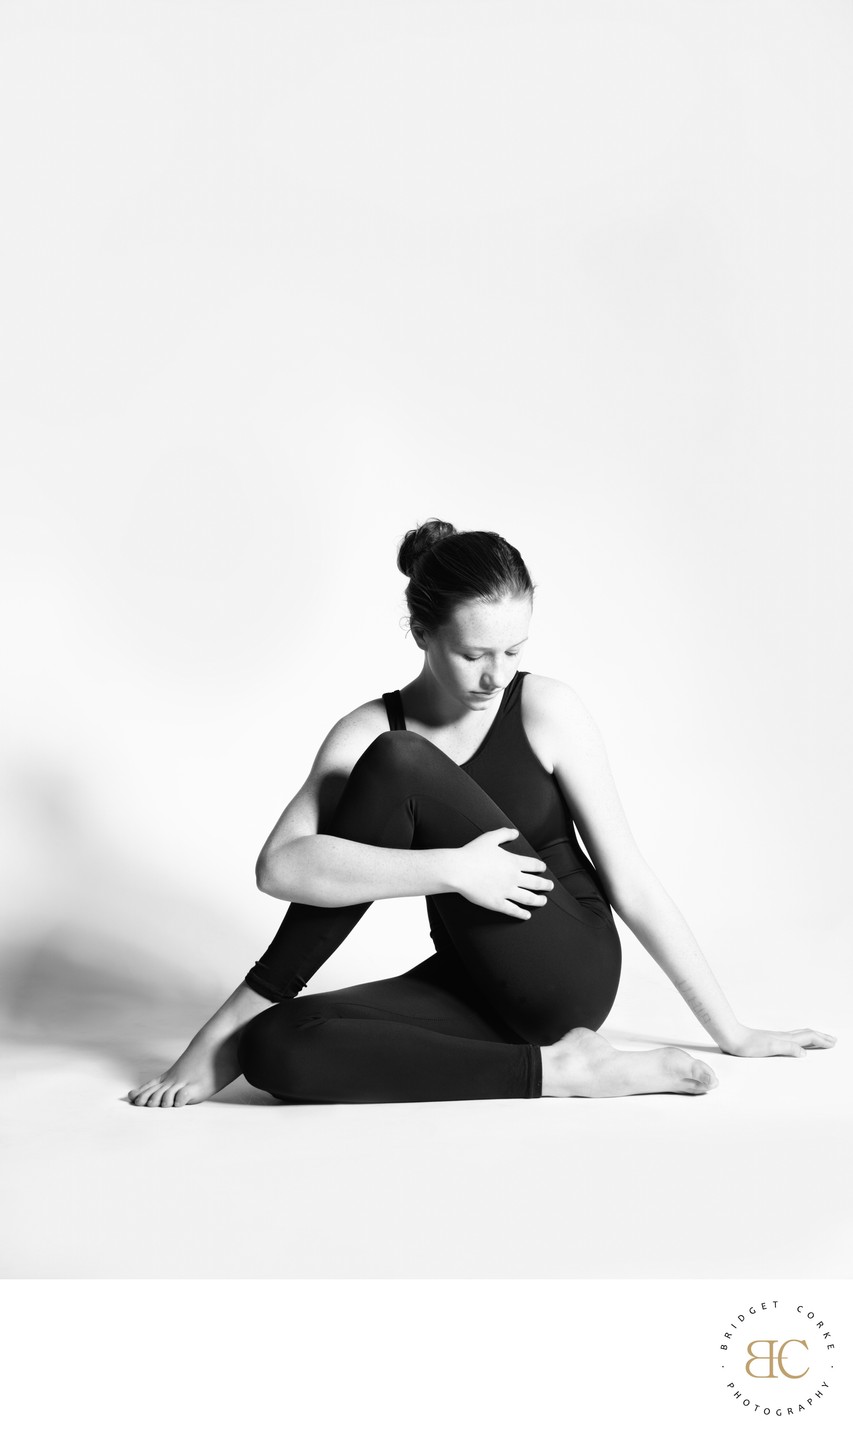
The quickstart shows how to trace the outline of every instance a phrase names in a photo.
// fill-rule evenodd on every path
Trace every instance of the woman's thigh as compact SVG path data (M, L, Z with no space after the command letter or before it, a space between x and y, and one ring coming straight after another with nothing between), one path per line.
M488 1005L526 1041L548 1045L577 1025L597 1030L611 1012L621 976L621 948L618 933L611 919L582 927L550 901L546 907L537 908L528 921L516 923L517 930L487 919L467 927L461 920L453 933L454 946L469 978Z
M356 1017L423 1027L448 1035L514 1043L523 1041L519 1034L490 1008L482 994L471 981L455 952L443 951L435 953L409 970L397 975L322 992L304 993L261 1013L285 1033L286 1028L315 1018Z

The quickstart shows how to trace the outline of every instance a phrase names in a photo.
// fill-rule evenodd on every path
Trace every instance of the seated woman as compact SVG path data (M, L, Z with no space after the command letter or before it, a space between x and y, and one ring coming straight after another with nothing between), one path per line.
M407 532L399 550L413 637L424 658L420 674L405 687L367 702L341 718L324 739L306 782L286 807L259 854L256 877L262 890L291 904L269 948L169 1070L127 1094L135 1105L169 1107L202 1102L239 1075L282 1100L361 1103L552 1097L611 1097L658 1092L703 1095L719 1083L710 1065L673 1046L637 1053L617 1050L597 1032L613 1007L620 977L621 951L614 909L662 968L721 1051L740 1056L799 1056L836 1038L806 1028L781 1032L749 1028L738 1021L680 912L638 851L622 809L598 729L576 692L559 680L518 669L532 614L533 584L519 552L495 532L460 532L436 519ZM324 993L299 993L376 899L424 895L435 953L399 975Z

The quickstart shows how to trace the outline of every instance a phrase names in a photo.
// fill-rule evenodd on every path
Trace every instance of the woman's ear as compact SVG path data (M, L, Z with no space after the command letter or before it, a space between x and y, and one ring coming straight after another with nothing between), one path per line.
M427 649L426 632L420 625L410 624L410 630L418 648L425 651Z

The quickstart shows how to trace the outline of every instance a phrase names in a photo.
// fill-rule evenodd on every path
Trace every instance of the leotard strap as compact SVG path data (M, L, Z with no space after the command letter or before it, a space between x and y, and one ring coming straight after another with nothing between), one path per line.
M390 730L406 730L400 690L383 693L382 697L388 717Z

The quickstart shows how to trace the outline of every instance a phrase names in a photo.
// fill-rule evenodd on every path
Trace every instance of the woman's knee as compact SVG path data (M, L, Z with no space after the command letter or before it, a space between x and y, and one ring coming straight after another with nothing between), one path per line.
M551 996L547 1004L539 1008L531 1005L522 1015L512 1016L513 1028L527 1041L541 1046L554 1044L571 1030L580 1027L597 1031L609 1015L615 1001L615 990L608 987L593 991L580 992L575 990L566 993L562 999Z
M439 749L419 734L403 730L389 731L378 734L364 751L357 764L358 769L379 772L385 780L399 776L405 776L415 771L422 774L424 760Z
M521 1022L516 1021L517 1032L526 1041L537 1046L547 1046L555 1043L574 1026L580 1024L572 1014L549 1011L540 1015L528 1015L527 1019Z
M247 1023L240 1033L237 1046L237 1057L242 1073L249 1084L256 1088L279 1095L299 1096L300 1069L304 1061L305 1038L317 1024L317 1018L302 1018L296 1010L296 1002L288 1001L262 1012Z

